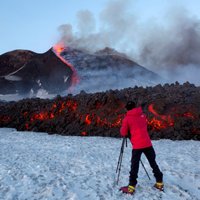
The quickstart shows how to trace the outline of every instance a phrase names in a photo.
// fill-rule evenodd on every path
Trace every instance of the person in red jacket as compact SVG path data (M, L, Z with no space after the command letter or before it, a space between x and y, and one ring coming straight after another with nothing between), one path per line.
M141 156L142 153L144 153L152 169L156 180L156 185L155 183L154 187L162 191L164 186L163 181L163 175L158 166L155 159L156 155L150 138L147 129L147 120L146 116L143 112L141 107L136 107L136 106L135 102L131 101L129 101L126 106L127 111L128 110L126 115L122 122L122 125L120 131L121 136L125 137L129 137L130 140L132 144L133 149L132 150L131 167L129 179L129 185L121 188L119 189L124 193L133 194L135 191L135 187L137 183L138 172L139 168L139 163Z

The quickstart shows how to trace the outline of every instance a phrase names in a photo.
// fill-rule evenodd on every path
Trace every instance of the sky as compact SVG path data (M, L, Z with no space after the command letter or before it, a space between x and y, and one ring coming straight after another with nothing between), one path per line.
M81 10L88 10L93 13L98 27L98 18L101 12L111 0L61 0L56 1L54 0L0 0L0 54L17 49L26 49L41 53L46 51L54 45L59 39L59 34L58 27L61 25L70 23L76 30L77 22L77 12ZM130 4L129 11L139 18L142 21L152 20L161 21L161 23L165 23L165 17L164 13L171 7L185 7L191 14L200 18L199 10L200 6L200 0L176 0L176 2L173 0L129 0Z
M106 1L102 0L98 2L91 0L57 0L59 1L51 0L5 0L1 0L0 3L0 54L16 49L27 49L32 50L38 52L43 52L49 49L58 39L58 28L61 24L70 23L75 24L76 13L80 10L88 9L94 12L94 13L98 13L105 3Z

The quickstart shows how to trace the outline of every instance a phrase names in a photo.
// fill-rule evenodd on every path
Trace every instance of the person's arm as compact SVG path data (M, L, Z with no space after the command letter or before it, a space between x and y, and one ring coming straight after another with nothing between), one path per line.
M128 136L129 129L127 120L125 117L122 122L122 125L120 131L121 136L124 137Z

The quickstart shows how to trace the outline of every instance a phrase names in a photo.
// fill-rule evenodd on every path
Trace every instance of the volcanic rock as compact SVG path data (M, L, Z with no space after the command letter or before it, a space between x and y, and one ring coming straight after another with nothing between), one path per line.
M182 85L176 84L167 84L163 86L149 87L144 88L142 87L127 88L122 90L112 90L90 94L83 92L75 96L71 95L64 97L58 96L53 99L41 99L37 98L33 99L26 99L15 102L0 102L0 127L12 127L23 131L43 131L52 134L87 136L100 136L119 137L119 132L122 120L126 112L125 105L128 100L134 100L138 106L142 106L144 112L146 113L148 121L148 128L151 139L160 139L164 138L168 139L177 140L189 139L200 140L200 88L188 83Z
M1 55L0 58L0 74L1 76L5 76L9 74L18 70L19 69L26 63L36 55L37 54L31 51L25 50L15 50Z
M46 90L51 93L61 92L69 87L71 82L72 72L71 68L63 62L55 55L51 49L44 54L38 54L33 52L22 50L17 50L4 54L0 56L0 94L6 94L19 92L20 93L26 93L31 90L36 91L41 88Z

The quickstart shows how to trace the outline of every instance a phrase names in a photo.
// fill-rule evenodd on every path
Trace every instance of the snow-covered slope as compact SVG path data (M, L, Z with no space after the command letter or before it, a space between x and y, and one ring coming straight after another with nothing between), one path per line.
M94 137L67 137L55 135L48 135L44 133L18 132L14 129L6 129L2 128L0 131L0 199L18 199L22 200L29 199L49 199L93 200L104 200L133 199L131 196L122 194L118 191L119 187L127 184L130 165L131 149L131 144L126 148L124 154L120 179L118 187L115 183L116 176L115 172L121 145L121 139ZM157 153L157 160L164 174L165 188L165 193L157 191L153 189L154 179L152 175L151 170L144 156L143 155L142 160L151 177L149 181L141 165L140 167L137 190L134 196L134 199L143 200L159 199L172 200L195 200L200 199L200 150L198 141L179 141L161 140L159 141L153 141L154 147Z

